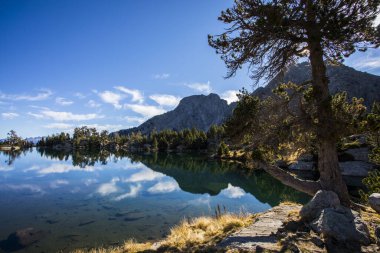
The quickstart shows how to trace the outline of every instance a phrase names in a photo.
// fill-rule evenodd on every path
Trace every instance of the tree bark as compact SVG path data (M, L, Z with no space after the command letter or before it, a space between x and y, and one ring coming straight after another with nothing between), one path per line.
M313 181L300 179L288 172L276 166L263 163L259 163L259 167L263 169L272 176L280 181L284 184L297 190L305 193L311 196L314 196L317 191L322 189L320 183L316 181Z
M312 1L309 0L307 10L309 25L307 30L308 36L309 59L311 64L313 84L313 89L317 110L318 117L317 130L318 152L318 169L320 173L319 183L324 190L334 191L338 196L342 204L348 206L350 205L350 201L347 187L341 175L336 147L337 140L333 118L333 114L331 106L331 98L328 87L329 82L327 77L326 68L323 57L323 50L321 44L321 40L322 36L314 13Z

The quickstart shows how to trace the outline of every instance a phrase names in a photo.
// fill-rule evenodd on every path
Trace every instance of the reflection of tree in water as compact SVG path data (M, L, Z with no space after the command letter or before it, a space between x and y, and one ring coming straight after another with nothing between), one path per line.
M13 164L15 160L21 156L23 153L25 156L29 149L26 149L22 151L20 150L5 150L1 151L3 154L7 156L7 160L6 158L5 163L9 166Z
M111 153L107 151L91 152L84 150L75 150L71 152L66 152L49 149L38 149L42 156L63 160L68 160L71 155L73 165L83 168L100 163L104 165L111 160L115 163L120 159L124 157L130 158L132 162L140 162L153 170L172 177L176 180L182 190L187 192L199 194L207 193L211 195L218 195L222 190L227 188L229 183L240 188L256 197L261 202L270 204L272 206L278 205L282 201L292 201L304 203L309 199L306 195L284 185L265 172L260 170L249 171L242 165L238 163L230 161L222 161L211 159L204 155L198 153L194 154L180 154L162 153L140 154L127 154L123 152Z
M95 151L82 150L66 151L62 151L51 149L41 148L37 148L38 152L43 156L60 160L61 161L65 160L66 161L71 157L73 165L83 168L87 166L93 166L97 163L104 165L106 165L111 156L110 152L103 150L97 152Z
M177 182L182 190L193 193L207 193L211 195L218 195L222 190L227 188L229 183L233 185L241 188L246 192L251 194L261 202L270 204L272 206L278 205L281 201L292 201L304 203L310 198L308 196L291 188L284 185L262 170L258 170L247 172L239 163L226 161L226 162L207 159L207 156L193 155L158 154L154 155L132 155L131 158L134 161L140 161L148 167L154 170L165 174L174 178Z

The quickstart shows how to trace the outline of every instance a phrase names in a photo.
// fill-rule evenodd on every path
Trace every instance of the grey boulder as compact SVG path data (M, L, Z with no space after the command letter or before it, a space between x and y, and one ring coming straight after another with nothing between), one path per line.
M316 220L312 222L311 226L314 231L320 234L322 234L324 238L332 238L342 243L352 244L357 243L363 245L367 245L371 244L369 232L367 225L362 221L357 213L346 207L341 206L337 208L327 208L322 211L320 216Z
M300 212L300 215L304 221L311 221L315 219L319 216L323 209L331 207L336 207L340 206L340 201L336 193L331 191L329 191L319 190L314 196L307 204L303 206Z
M369 203L369 204L376 212L380 214L380 193L372 193L369 197L368 199Z

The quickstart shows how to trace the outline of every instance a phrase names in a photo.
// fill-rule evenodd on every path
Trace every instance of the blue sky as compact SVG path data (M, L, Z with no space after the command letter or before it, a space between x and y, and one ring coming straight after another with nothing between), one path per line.
M138 125L148 118L174 108L182 97L197 94L217 93L230 101L234 99L234 93L242 87L253 89L246 70L242 70L235 78L223 79L226 72L224 64L207 43L207 34L222 33L224 25L217 21L220 11L232 5L232 1L200 0L185 1L179 0L152 1L145 0L127 1L67 0L63 1L51 0L39 1L0 0L0 138L4 138L10 129L15 129L22 137L41 136L62 131L70 131L76 126L87 125L112 131ZM360 70L380 75L380 54L378 50L372 50L364 53L354 55L345 63Z

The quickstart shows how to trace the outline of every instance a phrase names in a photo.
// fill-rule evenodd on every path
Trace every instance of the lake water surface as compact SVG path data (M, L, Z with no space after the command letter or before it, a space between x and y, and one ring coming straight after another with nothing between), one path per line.
M260 212L266 210L284 200L297 201L303 203L307 201L308 197L282 184L262 171L248 172L238 164L229 162L222 163L198 154L145 154L129 156L113 155L107 153L89 154L67 154L45 150L32 149L16 154L0 153L0 252L12 251L7 239L9 235L17 230L30 227L44 232L40 240L28 247L17 252L67 252L76 248L116 245L129 238L134 238L139 241L158 240L166 235L170 228L185 218L203 215L213 215L217 206L230 212Z

